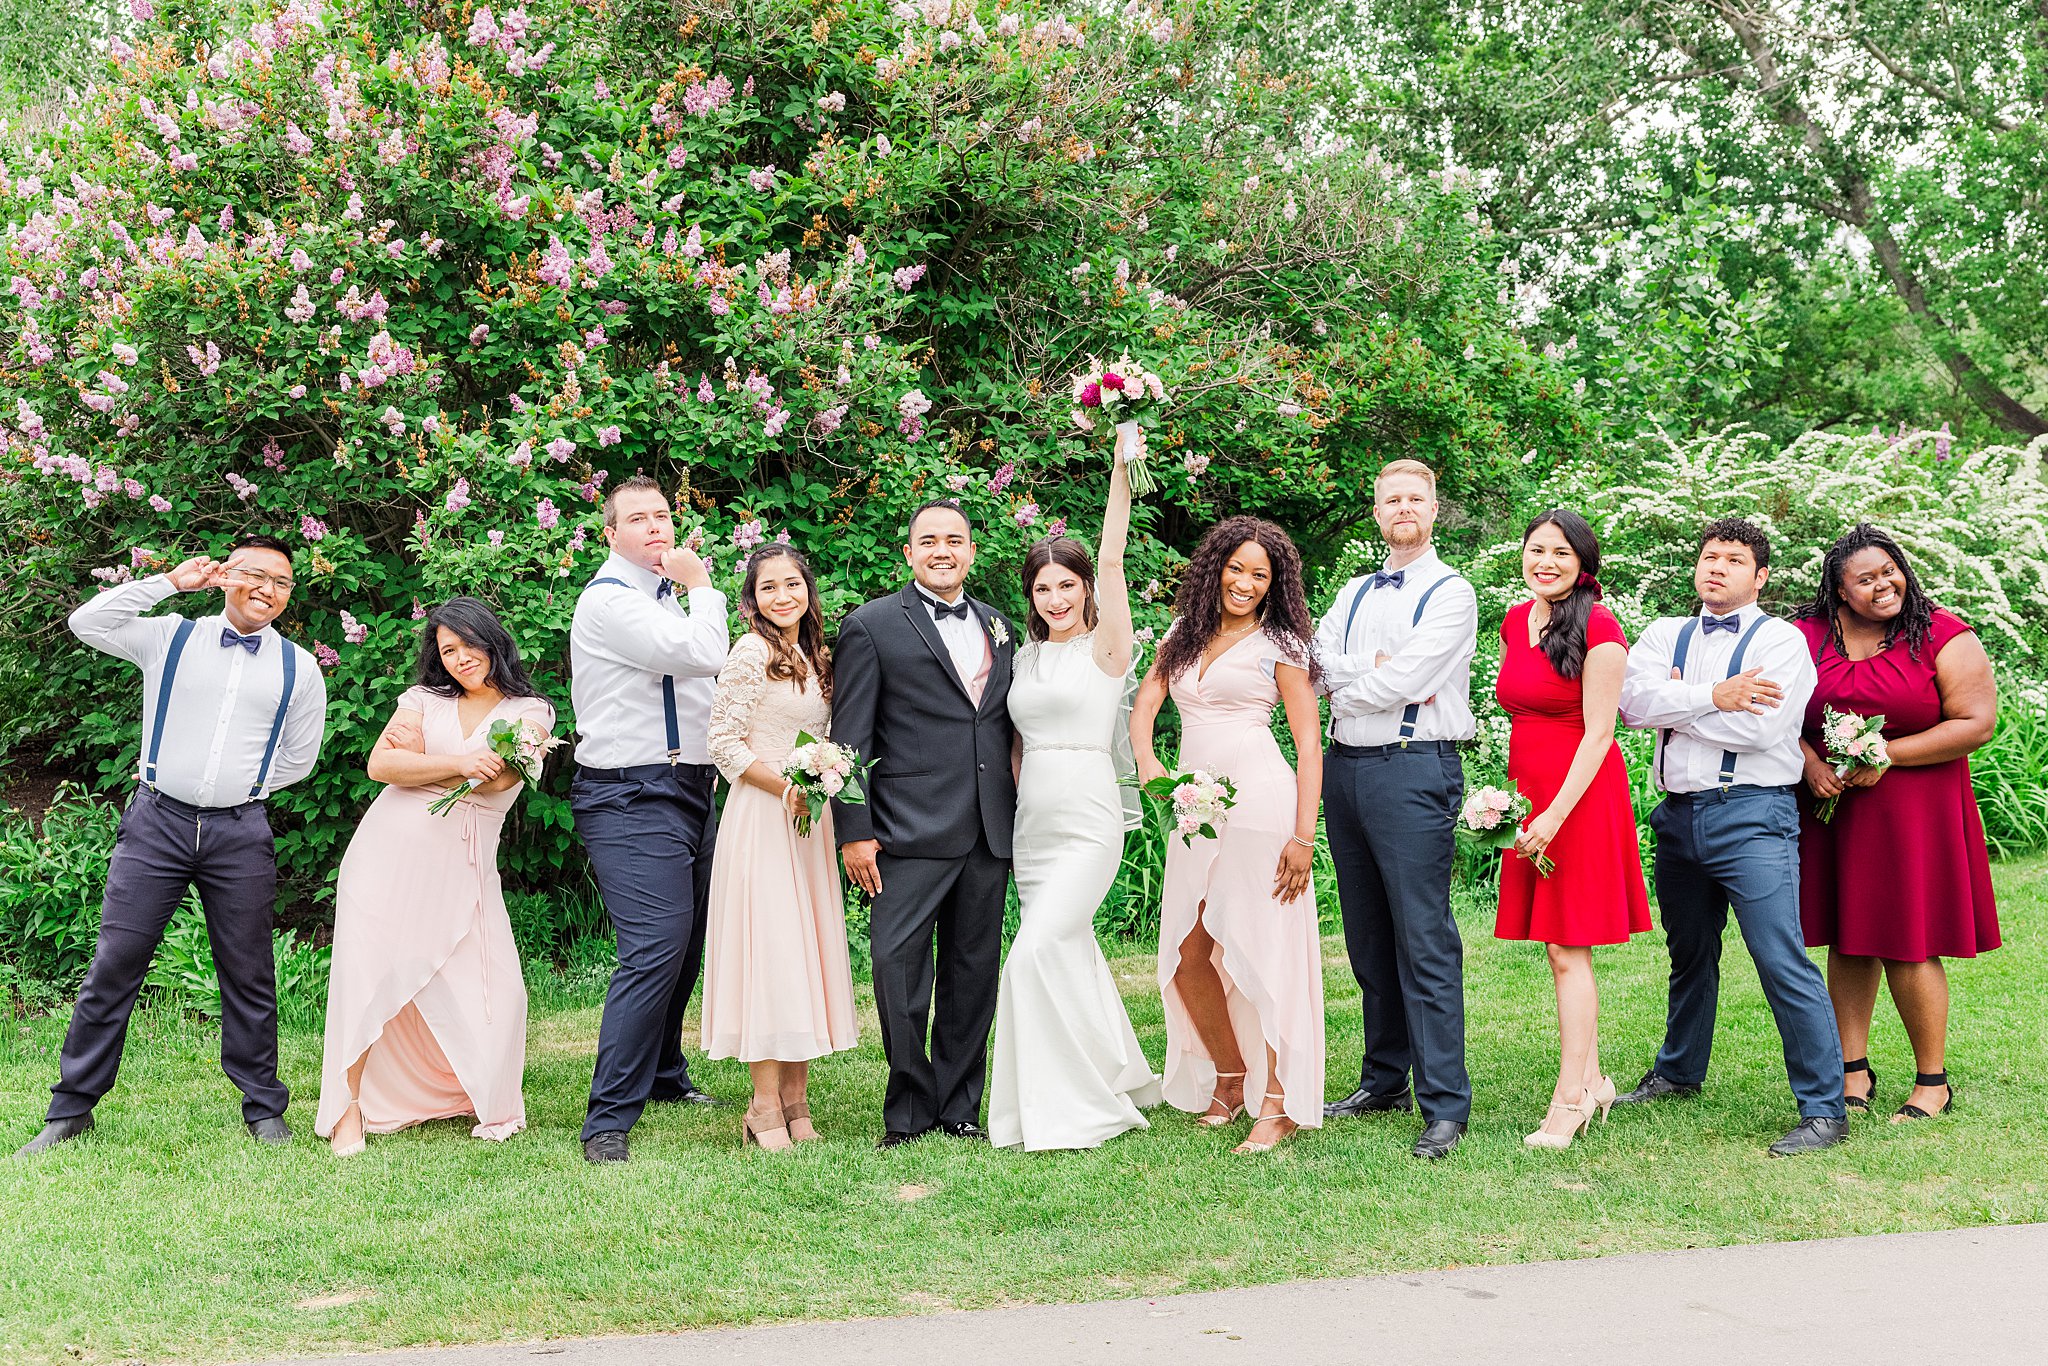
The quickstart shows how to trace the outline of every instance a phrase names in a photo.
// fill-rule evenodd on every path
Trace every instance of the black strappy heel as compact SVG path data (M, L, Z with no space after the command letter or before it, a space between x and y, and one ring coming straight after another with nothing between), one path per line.
M1867 1112L1871 1110L1871 1100L1875 1093L1878 1081L1878 1076L1867 1057L1844 1063L1844 1073L1864 1072L1869 1074L1871 1085L1871 1091L1863 1096L1848 1096L1845 1089L1845 1103L1848 1107L1862 1110Z
M1923 1120L1947 1113L1953 1106L1955 1095L1944 1071L1932 1074L1916 1073L1915 1082L1916 1087L1942 1086L1947 1093L1943 1103L1937 1110L1931 1113L1909 1103L1902 1106L1893 1116L1894 1121Z

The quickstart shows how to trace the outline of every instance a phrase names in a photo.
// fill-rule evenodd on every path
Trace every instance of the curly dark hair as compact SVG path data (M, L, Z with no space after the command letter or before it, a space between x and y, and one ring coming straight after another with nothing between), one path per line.
M1757 569L1767 569L1770 564L1770 543L1766 534L1749 520L1735 517L1728 517L1712 521L1702 528L1698 538L1698 549L1703 550L1710 541L1721 541L1745 545L1750 549Z
M1306 601L1300 554L1286 531L1273 523L1239 514L1216 524L1203 537L1184 572L1174 605L1176 627L1160 646L1155 666L1161 679L1169 683L1197 664L1222 624L1222 574L1232 554L1246 543L1256 543L1264 550L1272 566L1272 582L1255 612L1257 622L1291 659L1320 683L1321 671L1313 649L1314 621Z
M1840 588L1850 559L1865 549L1879 550L1897 566L1904 580L1903 607L1886 626L1884 646L1888 649L1897 639L1904 638L1910 657L1917 660L1930 635L1936 603L1924 592L1900 546L1886 533L1872 524L1860 523L1836 540L1824 556L1815 597L1796 611L1796 618L1826 621L1830 640L1837 652L1846 654L1840 623L1841 612L1849 608Z
M772 654L765 672L768 679L795 683L800 689L813 674L818 680L820 694L828 703L832 695L833 667L831 652L826 645L822 603L815 575L807 558L788 543L771 542L756 549L745 563L739 600L740 614L752 632L766 640ZM762 567L779 559L789 559L801 573L807 589L808 605L797 626L797 638L793 646L759 608L757 588Z

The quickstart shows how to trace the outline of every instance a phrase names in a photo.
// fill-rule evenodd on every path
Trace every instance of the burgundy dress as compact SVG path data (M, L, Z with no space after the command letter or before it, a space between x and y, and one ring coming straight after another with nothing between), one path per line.
M1509 850L1502 857L1495 937L1572 946L1615 945L1652 928L1625 762L1618 746L1611 744L1600 769L1546 851L1557 866L1549 878L1540 877L1531 861ZM1503 656L1495 697L1512 718L1508 774L1538 814L1547 808L1561 789L1584 733L1582 680L1560 676L1540 647L1529 645L1528 621L1532 603L1512 607L1502 624ZM1625 635L1612 613L1596 603L1587 624L1587 648L1610 642L1627 646Z
M1966 756L1938 765L1891 768L1874 787L1845 791L1829 824L1814 819L1812 795L1801 785L1801 913L1806 944L1832 946L1847 954L1918 963L1936 957L1973 957L2000 945L1988 852ZM1949 641L1971 629L1953 614L1937 608L1918 660L1899 642L1860 662L1846 658L1830 640L1829 623L1811 618L1794 622L1807 639L1817 667L1818 683L1805 717L1803 739L1824 757L1820 728L1824 705L1865 716L1883 714L1886 739L1928 730L1943 720L1935 673L1936 658Z

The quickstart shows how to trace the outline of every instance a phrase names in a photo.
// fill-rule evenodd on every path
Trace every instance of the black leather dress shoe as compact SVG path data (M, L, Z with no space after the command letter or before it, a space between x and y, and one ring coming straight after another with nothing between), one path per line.
M283 1117L279 1116L266 1118L247 1122L245 1126L250 1134L256 1141L269 1145L281 1145L288 1144L293 1136Z
M918 1131L886 1131L876 1145L877 1150L885 1151L916 1142L934 1130L927 1129Z
M1847 1118L1812 1117L1804 1119L1768 1150L1771 1156L1789 1156L1825 1149L1843 1142L1848 1132Z
M1627 1104L1647 1102L1669 1096L1692 1096L1700 1094L1701 1088L1698 1084L1679 1083L1669 1080L1653 1070L1646 1072L1636 1088L1615 1098L1614 1104Z
M582 1141L585 1160L593 1164L610 1163L622 1163L631 1160L627 1134L623 1131L601 1131Z
M722 1102L715 1096L698 1088L695 1084L691 1083L679 1091L656 1094L650 1097L651 1103L672 1103L714 1107L719 1106Z
M979 1124L969 1121L955 1122L943 1123L939 1127L944 1133L953 1138L972 1141L988 1141L987 1131Z
M29 1157L77 1137L92 1129L94 1125L93 1116L89 1113L81 1116L49 1121L37 1135L15 1153L15 1157Z
M1325 1104L1323 1110L1325 1117L1351 1117L1373 1113L1394 1112L1408 1112L1412 1110L1412 1100L1406 1090L1399 1094L1377 1094L1361 1087L1343 1099Z
M1454 1121L1441 1120L1428 1122L1411 1150L1415 1157L1428 1160L1436 1160L1448 1156L1461 1142L1467 1130L1466 1123Z

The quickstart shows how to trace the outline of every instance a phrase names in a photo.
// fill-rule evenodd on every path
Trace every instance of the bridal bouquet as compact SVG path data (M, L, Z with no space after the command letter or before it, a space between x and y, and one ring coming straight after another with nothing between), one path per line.
M1882 768L1890 764L1887 744L1882 734L1885 717L1881 715L1866 717L1855 713L1839 711L1831 706L1824 706L1821 730L1827 758L1837 778L1846 778L1852 770L1859 768ZM1831 822L1842 794L1820 800L1815 807L1815 817L1823 823Z
M1236 800L1236 786L1227 776L1198 769L1183 773L1163 776L1142 784L1141 790L1154 798L1168 802L1173 808L1176 832L1190 848L1195 837L1216 838Z
M1501 850L1513 849L1522 824L1533 811L1532 803L1511 784L1504 787L1482 786L1468 792L1459 816L1458 835L1477 847ZM1539 876L1548 877L1555 871L1555 863L1546 855L1539 855L1533 860Z
M500 718L492 721L487 740L488 748L514 770L530 788L537 786L540 767L545 755L563 743L561 738L553 736L530 720L516 721ZM430 813L444 816L480 785L476 779L468 779L443 795L428 807Z
M1116 438L1116 456L1125 462L1133 495L1146 496L1159 487L1147 461L1145 430L1158 427L1165 411L1167 394L1160 376L1146 371L1126 354L1106 367L1091 356L1088 368L1073 380L1074 422L1085 432L1097 431L1097 413L1112 423Z
M796 832L807 837L829 801L835 799L851 805L865 804L864 779L873 762L862 762L857 752L847 747L800 732L795 746L780 770L780 775L804 796L806 806L794 817Z

